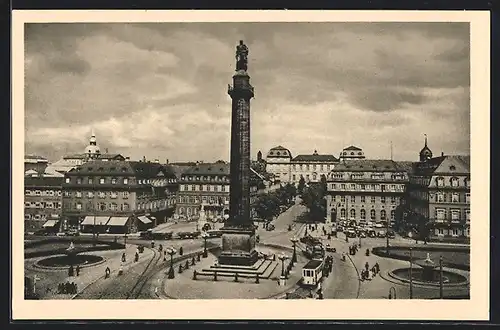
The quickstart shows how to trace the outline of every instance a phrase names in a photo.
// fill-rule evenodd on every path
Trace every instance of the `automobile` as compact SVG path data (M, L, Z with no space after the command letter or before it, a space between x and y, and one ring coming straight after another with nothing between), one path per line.
M376 236L376 231L372 229L368 230L367 229L367 233L368 237L373 238L377 237Z
M343 227L341 226L337 226L336 229L337 232L343 232Z
M377 228L383 228L383 227L382 223L378 222L377 222L374 227Z
M70 229L64 233L66 234L64 235L69 236L79 236L80 234L78 230L72 229Z
M203 231L207 231L212 229L210 224L209 223L205 223L202 228Z
M66 233L64 232L60 232L56 233L56 236L61 237L62 236L66 236Z
M366 233L364 231L360 231L362 232L359 232L358 237L362 238L366 238Z
M218 230L208 230L206 233L209 235L207 236L211 238L214 237L220 237L222 236L222 232Z
M280 213L281 213L285 212L288 208L288 207L283 205L279 207Z
M373 227L374 226L374 222L370 221L369 220L366 224L367 227Z
M350 238L355 238L356 236L356 232L353 230L349 230L345 231L346 236Z
M266 227L267 232L268 231L271 231L275 229L275 226L274 225L269 223Z
M389 231L387 234L388 237L392 239L395 238L395 233L393 231Z
M386 235L385 231L380 231L377 233L377 237L381 238L385 238L386 236Z
M331 246L329 245L331 244L326 244L325 248L327 252L336 252L336 248L335 248Z

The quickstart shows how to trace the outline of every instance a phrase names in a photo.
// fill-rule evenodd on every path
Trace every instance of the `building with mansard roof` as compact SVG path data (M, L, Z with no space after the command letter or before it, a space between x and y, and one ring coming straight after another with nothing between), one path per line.
M354 221L358 223L380 223L385 227L389 221L394 223L397 205L403 204L409 176L407 166L401 166L398 162L391 160L352 159L347 162L341 162L327 175L327 210L326 219L327 223L339 221Z
M24 224L25 232L32 232L44 228L51 230L57 231L61 222L62 200L62 191L63 177L50 177L37 175L30 177L24 177Z
M344 148L341 152L339 157L340 161L353 160L361 159L365 159L364 151L360 148L355 146L351 146Z
M306 183L319 182L322 176L326 177L331 170L340 162L335 156L328 154L319 154L316 149L312 154L304 154L298 155L292 159L290 164L291 176L291 182L295 184L299 183L301 177L303 177Z
M134 232L166 221L173 213L175 209L178 186L177 179L172 168L158 163L131 161L101 160L97 159L87 162L71 170L65 174L63 186L63 216L68 219L71 224L80 226L83 231L116 232Z

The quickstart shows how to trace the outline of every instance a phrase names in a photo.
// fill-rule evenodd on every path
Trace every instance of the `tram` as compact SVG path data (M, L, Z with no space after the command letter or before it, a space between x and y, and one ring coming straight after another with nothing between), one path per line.
M313 259L308 262L302 269L302 285L307 286L316 287L321 281L323 276L323 272L324 262L322 259Z
M306 243L306 247L304 251L304 255L310 259L316 259L323 260L325 256L325 250L323 244L318 240L313 238Z

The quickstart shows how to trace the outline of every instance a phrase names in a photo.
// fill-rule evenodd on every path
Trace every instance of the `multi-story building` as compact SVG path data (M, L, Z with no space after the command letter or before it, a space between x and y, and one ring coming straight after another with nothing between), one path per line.
M335 165L340 161L332 155L324 154L319 154L315 149L313 154L309 154L299 155L292 159L290 164L291 174L291 183L298 184L302 176L306 183L313 182L319 182L323 175L326 177L330 171L334 169Z
M414 173L410 176L409 191L409 201L408 205L413 214L422 219L427 223L431 238L445 238L449 237L458 238L470 237L470 156L452 155L442 155L438 157L432 157L432 151L427 147L427 138L425 146L420 153L420 162L415 164Z
M364 151L360 148L355 146L351 146L344 148L340 154L339 159L342 160L340 161L365 159Z
M71 224L81 226L83 231L131 232L166 221L166 218L172 215L176 204L176 195L178 187L177 180L171 168L157 163L132 161L94 160L86 163L66 173L63 185L63 215Z
M377 222L394 221L396 207L402 203L408 181L407 168L392 160L372 160L362 159L339 163L330 173L327 178L327 212L326 217L327 223L343 220L354 220L358 222Z
M176 213L178 217L188 219L195 219L199 216L200 210L203 210L207 220L215 220L222 219L225 214L229 214L230 176L230 164L222 161L212 163L199 163L186 169L182 174L179 181L179 190ZM263 177L251 168L250 185L250 203L253 204L259 192L264 188L263 181Z
M266 157L266 171L274 175L275 179L281 182L290 182L291 178L290 168L290 164L292 159L292 155L290 151L282 146L278 146L270 149Z
M34 176L32 177L25 177L24 181L25 189L24 206L25 232L34 231L43 228L52 229L57 229L60 223L62 206L62 186L64 177L56 177Z

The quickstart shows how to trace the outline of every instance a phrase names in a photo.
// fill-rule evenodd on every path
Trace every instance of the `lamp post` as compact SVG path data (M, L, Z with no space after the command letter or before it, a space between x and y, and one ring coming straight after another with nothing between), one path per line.
M170 268L168 272L168 279L172 279L176 276L175 275L173 267L173 257L176 253L177 252L175 248L171 247L169 248L167 248L166 251L170 256Z
M208 234L205 232L204 231L201 235L204 241L204 245L203 258L207 258L208 257L207 246L207 242Z
M128 238L127 231L124 235L124 244L126 250L127 238Z
M278 258L282 263L282 270L281 274L282 278L286 278L285 276L284 265L284 261L289 257L287 256L283 253L281 253L278 257Z
M296 263L297 262L296 247L296 243L298 242L298 238L295 236L290 239L293 245L293 250L292 261L291 259L292 264Z
M444 257L440 256L439 263L439 268L440 272L439 279L439 286L440 292L439 290L440 295L440 299L443 299L443 258Z
M413 270L412 261L413 257L412 253L412 249L411 247L409 248L410 260L409 278L409 290L410 299L414 298L413 297L413 281L412 274Z
M388 236L389 232L389 221L386 220L386 254L388 257L389 253L389 234ZM411 247L410 250L411 252Z

